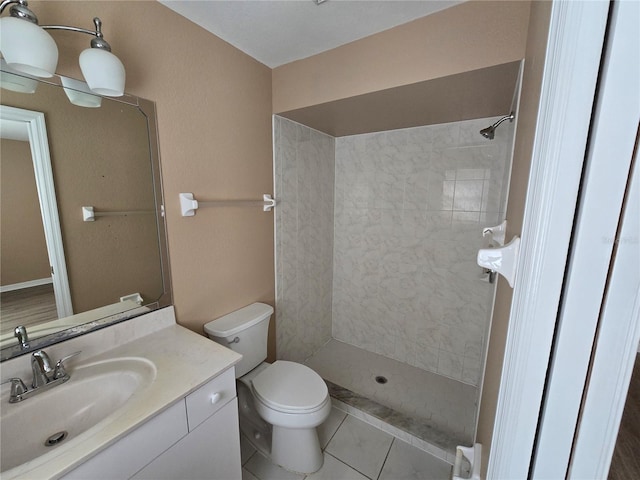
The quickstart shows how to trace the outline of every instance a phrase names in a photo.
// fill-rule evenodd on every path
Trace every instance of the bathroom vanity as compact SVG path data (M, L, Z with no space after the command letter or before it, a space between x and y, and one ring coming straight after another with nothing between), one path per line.
M191 479L214 479L227 480L241 477L240 470L238 420L234 368L231 367L199 389L174 404L62 478L79 480L125 478L158 480Z
M152 479L241 479L241 469L237 403L234 365L242 358L238 354L176 324L172 306L118 324L47 348L51 359L57 359L79 350L83 352L68 362L69 382L16 404L8 404L9 384L2 386L2 423L7 425L12 415L20 417L22 412L29 414L38 403L55 405L76 402L81 383L103 379L103 387L89 387L85 393L88 413L93 406L92 396L109 394L112 388L125 388L127 378L139 377L136 389L113 411L75 434L74 423L83 421L75 415L41 421L24 418L22 433L2 427L2 444L16 443L17 454L34 457L15 465L3 449L2 479L30 478L103 479L147 478ZM18 376L28 382L31 377L29 356L22 356L3 363L2 381ZM69 431L69 436L59 444L37 453L35 448L61 427ZM74 396L74 400L65 398L68 392ZM30 448L29 441L33 438L36 443Z

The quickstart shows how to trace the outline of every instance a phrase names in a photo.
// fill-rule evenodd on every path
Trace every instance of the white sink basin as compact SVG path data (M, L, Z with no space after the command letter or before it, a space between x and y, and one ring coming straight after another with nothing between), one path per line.
M15 404L8 403L8 390L3 394L1 400L0 435L0 471L3 472L55 450L59 446L83 441L80 435L91 430L96 430L106 426L131 397L139 394L152 384L156 376L156 366L150 361L140 357L122 357L68 368L71 379L65 383ZM45 446L46 440L63 434L59 432L67 432L66 438L51 446ZM27 384L31 379L23 379Z

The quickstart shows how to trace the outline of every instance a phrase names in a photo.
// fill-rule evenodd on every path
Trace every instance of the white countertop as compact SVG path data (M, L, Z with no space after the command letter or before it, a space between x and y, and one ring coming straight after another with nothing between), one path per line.
M95 426L41 457L2 473L2 479L26 478L33 479L60 477L127 434L140 425L237 363L242 358L239 354L166 319L149 324L152 332L144 336L144 324L154 320L153 313L51 347L58 354L50 355L53 360L76 350L73 340L92 346L97 342L102 345L102 350L117 339L127 335L124 330L135 330L134 339L97 354L89 358L82 355L69 362L68 371L73 379L73 366L118 357L141 357L153 362L157 370L156 378L151 385L130 397L125 405ZM26 363L30 372L28 355L10 361ZM3 388L2 402L6 402L6 388ZM108 331L120 327L121 332ZM3 377L7 374L3 363ZM173 317L173 308L168 314Z

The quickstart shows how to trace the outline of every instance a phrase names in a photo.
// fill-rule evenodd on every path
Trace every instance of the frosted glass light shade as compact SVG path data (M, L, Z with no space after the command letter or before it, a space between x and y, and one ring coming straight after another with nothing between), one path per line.
M55 72L58 59L58 48L52 37L44 30L38 26L26 20L12 17L2 17L0 21L0 50L8 66L20 72L39 77L51 77Z
M39 82L35 77L27 76L24 73L18 72L8 66L3 57L0 61L0 65L3 69L0 73L0 87L7 90L23 93L35 93Z
M38 85L38 81L34 79L12 74L8 72L2 71L0 74L0 87L4 89L21 93L35 93Z
M102 97L94 94L90 91L86 83L81 81L70 78L64 76L60 76L61 81L66 95L71 103L78 106L90 108L97 108L101 106Z
M90 48L85 50L80 55L79 62L84 77L90 89L94 92L101 95L115 97L124 95L125 77L125 70L121 61L114 55L106 50L95 48Z

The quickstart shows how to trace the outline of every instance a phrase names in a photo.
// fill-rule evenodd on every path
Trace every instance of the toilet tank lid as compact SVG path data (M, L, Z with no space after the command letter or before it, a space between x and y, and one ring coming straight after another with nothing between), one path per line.
M223 316L204 325L204 330L209 336L222 337L229 337L270 317L274 311L272 306L262 303L254 303Z

